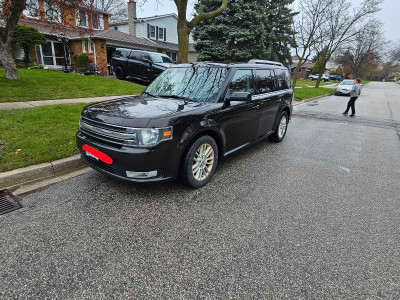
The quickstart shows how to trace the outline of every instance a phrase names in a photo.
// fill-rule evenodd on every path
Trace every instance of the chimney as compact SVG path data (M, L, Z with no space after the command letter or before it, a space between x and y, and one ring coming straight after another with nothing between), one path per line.
M136 13L136 4L135 0L129 0L128 5L128 18L129 34L136 36L135 27Z

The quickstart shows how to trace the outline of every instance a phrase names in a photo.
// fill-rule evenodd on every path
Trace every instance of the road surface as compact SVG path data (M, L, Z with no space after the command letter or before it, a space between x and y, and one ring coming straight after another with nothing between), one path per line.
M400 299L400 142L398 132L400 117L400 86L389 83L369 83L356 103L357 119L341 116L348 98L333 96L320 100L318 105L303 104L297 107L285 140L278 144L263 141L222 161L213 180L204 189L192 190L176 183L152 184L131 184L108 178L94 171L54 185L24 198L25 208L0 217L1 238L0 243L0 299L279 299Z

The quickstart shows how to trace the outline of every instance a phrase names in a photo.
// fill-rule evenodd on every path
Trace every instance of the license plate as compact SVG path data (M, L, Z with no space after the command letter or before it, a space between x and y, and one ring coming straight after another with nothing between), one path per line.
M90 153L86 151L86 155L98 161L99 159Z

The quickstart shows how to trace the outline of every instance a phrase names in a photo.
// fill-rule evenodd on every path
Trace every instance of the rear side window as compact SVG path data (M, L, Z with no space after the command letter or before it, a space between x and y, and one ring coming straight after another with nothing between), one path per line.
M275 83L273 74L271 70L257 70L259 69L255 70L256 84L256 89L258 94L262 94L271 92L275 90Z
M274 71L275 73L277 86L277 90L289 89L291 86L289 71L288 70L284 70L276 69Z
M251 70L237 70L230 84L229 85L229 95L234 92L248 92L252 94L254 94L254 82L253 75Z
M141 52L137 51L132 51L130 57L132 59L137 60L141 60Z

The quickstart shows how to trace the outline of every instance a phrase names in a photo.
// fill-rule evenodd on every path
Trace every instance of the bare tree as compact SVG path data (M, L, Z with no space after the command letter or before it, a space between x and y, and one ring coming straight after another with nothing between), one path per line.
M331 1L323 0L302 0L299 5L299 12L294 21L293 28L294 38L296 43L294 47L295 53L299 60L296 67L294 74L292 88L295 89L299 71L303 64L307 62L312 52L312 50L315 44L321 42L321 32L317 30L323 25L326 18L326 13Z
M115 22L122 21L126 20L128 17L128 12L126 2L125 0L96 0L94 4L96 8L111 14L110 19L111 22Z
M210 19L222 14L224 12L228 2L228 0L222 0L221 6L217 9L213 11L205 13L202 13L193 17L191 21L187 21L186 16L187 8L188 4L188 0L174 0L178 11L178 22L177 26L178 36L178 56L177 63L184 63L188 61L189 40L189 36L192 30L196 27L199 22Z
M400 41L398 41L392 48L389 53L390 60L393 62L395 62L400 63Z
M337 62L349 67L351 74L355 77L362 77L362 75L371 65L375 65L381 60L383 48L384 48L385 42L382 35L383 29L383 25L379 20L373 19L365 24L353 37L352 41L347 44L346 50L343 55L339 56Z
M315 45L315 50L319 53L321 53L323 49L327 49L322 57L322 69L325 70L326 64L334 52L348 42L354 39L355 34L359 31L358 27L360 22L361 22L376 12L380 10L379 6L384 0L364 0L359 7L353 8L350 13L352 7L351 2L344 0L331 0L331 4L328 9L326 21L324 22L324 26L321 26L316 33L323 36L322 42ZM320 74L316 84L316 88L319 87L323 72L320 72Z

